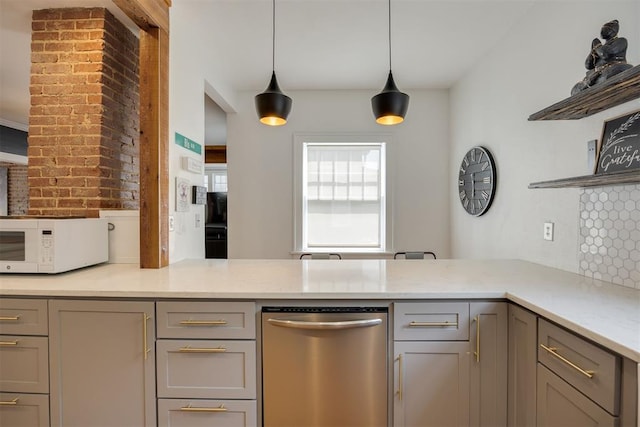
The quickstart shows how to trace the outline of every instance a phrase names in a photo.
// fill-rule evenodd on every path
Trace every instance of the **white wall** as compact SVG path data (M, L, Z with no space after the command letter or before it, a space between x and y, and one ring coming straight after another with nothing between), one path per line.
M529 190L526 186L532 182L587 174L586 141L600 137L603 120L640 108L640 99L578 121L526 121L529 115L569 96L571 87L585 76L584 61L589 51L591 40L599 35L601 25L612 19L619 19L621 26L620 36L629 40L628 63L640 65L640 1L602 1L590 2L536 2L521 22L514 26L507 37L451 90L451 144L450 173L448 177L452 220L452 256L463 258L519 258L571 271L578 270L579 189ZM457 174L463 154L473 145L485 145L494 155L498 170L498 186L495 200L490 210L482 218L471 217L463 211L457 193ZM555 240L550 242L542 240L542 228L545 221L555 222Z
M193 40L196 36L194 27L190 27L190 23L195 22L196 17L190 15L192 8L181 7L181 2L176 2L171 9L172 29L170 35L170 87L169 95L170 99L169 112L170 121L169 132L169 215L174 217L174 231L169 232L169 259L171 264L188 258L204 258L204 206L190 204L188 212L176 212L176 199L175 195L176 177L188 179L192 185L203 185L203 176L186 171L181 166L181 158L187 156L204 162L205 128L205 108L204 104L205 84L205 66L201 49ZM199 155L175 144L175 136L176 132L202 145L202 153ZM198 214L201 220L198 227L195 226Z
M444 179L448 175L449 111L448 92L444 90L423 91L407 91L411 97L409 111L403 124L393 127L385 127L375 124L369 100L377 91L284 91L293 98L293 108L286 126L271 128L259 123L255 112L253 92L242 92L238 95L237 114L228 115L228 136L227 143L229 191L228 195L229 235L229 258L290 258L293 247L293 133L392 133L394 146L387 147L393 159L390 171L393 181L394 214L393 229L395 250L434 250L440 257L449 258L449 189Z

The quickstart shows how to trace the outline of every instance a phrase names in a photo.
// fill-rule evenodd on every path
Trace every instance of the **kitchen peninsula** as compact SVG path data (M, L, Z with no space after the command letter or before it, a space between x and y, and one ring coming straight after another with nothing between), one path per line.
M568 333L583 344L616 357L615 367L621 371L623 395L608 413L620 417L627 426L629 405L633 406L634 426L637 419L637 365L640 361L640 291L587 278L583 276L519 260L447 260L427 261L405 260L186 260L162 269L140 269L135 265L107 264L58 275L24 275L4 274L0 276L0 316L7 316L15 301L40 303L49 324L43 333L24 333L48 341L51 379L46 378L48 394L50 381L51 425L62 425L65 417L61 394L70 393L60 377L72 367L51 369L53 365L73 356L57 343L72 319L83 319L78 332L101 323L75 315L93 311L118 313L117 304L138 304L128 312L138 313L134 319L143 319L144 339L139 345L152 362L140 382L152 381L143 387L150 396L138 425L156 425L156 401L159 425L171 425L164 417L178 410L169 405L181 405L182 410L203 402L171 382L177 381L169 369L177 351L164 349L174 342L192 352L208 344L199 328L191 328L190 334L166 326L177 312L189 312L187 323L204 312L243 311L246 322L241 322L237 332L229 332L222 344L249 346L251 356L244 357L245 371L260 376L260 309L266 305L371 306L390 307L390 344L403 349L399 336L393 339L394 324L405 307L433 307L437 304L462 302L468 306L466 316L457 317L467 334L464 342L474 343L474 304L494 303L524 311L538 319L540 331L554 328ZM212 391L209 398L224 399L224 409L234 404L250 405L236 410L248 414L241 425L256 425L261 403L260 380L256 391L255 382L240 394L236 389ZM5 321L0 326L0 333L17 341L22 339L18 332L10 332ZM409 422L397 417L402 410L395 406L393 426ZM633 369L633 386L629 386L628 367ZM0 392L10 392L4 384L0 377ZM506 337L502 358L506 363ZM72 368L82 366L81 361L75 360ZM104 355L92 365L114 355ZM513 331L509 322L509 346ZM34 397L49 396L36 391ZM158 396L154 393L157 376ZM470 415L474 417L472 397ZM507 317L502 317L505 332ZM396 362L389 361L391 370Z

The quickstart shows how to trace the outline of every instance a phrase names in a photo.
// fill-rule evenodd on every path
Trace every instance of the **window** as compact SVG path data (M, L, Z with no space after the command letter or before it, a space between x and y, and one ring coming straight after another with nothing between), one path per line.
M226 164L220 164L213 166L205 165L204 185L209 192L227 192L227 168Z
M306 136L296 136L296 246L299 251L385 252L388 239L387 224L388 213L386 165L387 161L386 144L378 135L374 138L363 136L336 137Z

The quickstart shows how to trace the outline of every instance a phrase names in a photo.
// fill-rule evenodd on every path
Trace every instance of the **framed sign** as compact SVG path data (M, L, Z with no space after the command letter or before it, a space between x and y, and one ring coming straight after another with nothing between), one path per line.
M640 170L640 110L614 118L604 122L602 134L599 144L598 151L598 159L595 175L636 170Z
M189 211L189 206L190 184L189 180L180 177L176 177L176 184L175 193L176 199L176 212L182 212Z

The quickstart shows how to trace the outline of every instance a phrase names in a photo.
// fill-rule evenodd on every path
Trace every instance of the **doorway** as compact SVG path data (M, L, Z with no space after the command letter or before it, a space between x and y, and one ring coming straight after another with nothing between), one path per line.
M205 258L228 258L228 249L227 182L226 137L227 133L226 114L206 93L204 97L205 109L205 166L204 183L207 190L207 201L205 215Z

